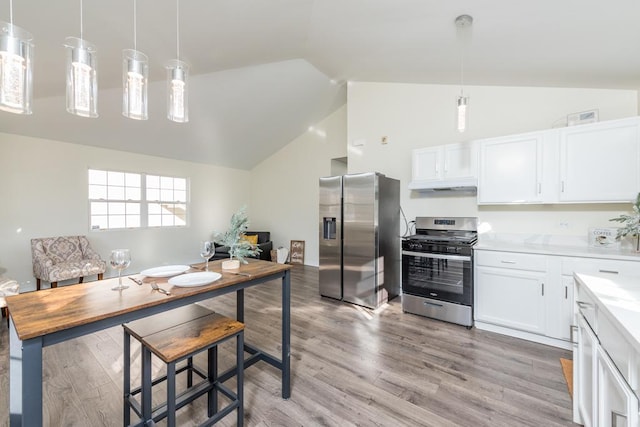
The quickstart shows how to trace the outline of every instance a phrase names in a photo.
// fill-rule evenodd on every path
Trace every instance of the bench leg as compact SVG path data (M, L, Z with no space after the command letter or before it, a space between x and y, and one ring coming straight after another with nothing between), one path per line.
M98 276L98 280L103 280L103 273L99 273Z
M208 375L208 379L210 382L215 384L218 380L217 352L217 346L208 349L208 365L207 369ZM217 392L217 383L216 386L208 392L208 417L212 417L217 411L218 405Z
M8 307L2 307L1 312L2 310L2 317L6 317L7 321L7 327L9 327L9 314Z
M175 427L176 425L176 366L175 362L167 364L167 427Z
M151 419L152 409L152 398L151 394L152 390L151 363L151 352L145 345L141 345L141 360L142 372L141 377L142 381L141 400L142 412L143 416L142 418L145 423Z
M36 279L37 290L40 290L41 288L41 279L37 278Z
M57 288L57 282L51 282L51 286L52 290L53 288Z
M84 276L83 278L82 275L79 279L79 283L83 283Z

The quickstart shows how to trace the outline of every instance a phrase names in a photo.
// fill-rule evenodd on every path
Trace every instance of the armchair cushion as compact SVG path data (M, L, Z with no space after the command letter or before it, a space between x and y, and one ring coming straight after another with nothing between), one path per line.
M7 306L6 302L5 297L13 295L17 295L19 292L19 284L15 280L7 279L0 278L0 308L3 308Z
M61 237L39 238L31 240L33 271L36 278L51 282L55 282L105 273L106 269L106 264L92 248L86 236L65 236Z

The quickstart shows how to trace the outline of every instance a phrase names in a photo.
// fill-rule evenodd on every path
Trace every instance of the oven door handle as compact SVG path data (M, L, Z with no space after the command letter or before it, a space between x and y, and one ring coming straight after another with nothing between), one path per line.
M440 254L425 253L421 252L406 251L402 250L402 255L414 256L419 257L437 259L455 260L460 261L471 261L471 257L469 256L452 255Z

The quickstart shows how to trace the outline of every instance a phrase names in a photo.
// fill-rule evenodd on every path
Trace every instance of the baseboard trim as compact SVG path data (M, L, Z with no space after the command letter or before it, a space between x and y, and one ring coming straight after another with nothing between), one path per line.
M504 327L502 326L492 324L479 321L475 321L474 326L478 329L497 333L534 342L568 350L572 349L572 343L562 340L548 337L536 334Z

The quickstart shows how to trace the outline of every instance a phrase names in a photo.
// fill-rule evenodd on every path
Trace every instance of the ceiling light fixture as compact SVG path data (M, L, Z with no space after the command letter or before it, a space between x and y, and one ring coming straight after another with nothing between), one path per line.
M188 122L188 80L189 68L188 64L180 60L179 51L180 44L179 35L179 0L176 0L176 59L170 61L166 64L167 74L167 118L175 122L182 123Z
M470 28L473 22L473 18L469 15L461 15L455 18L455 24L457 28L457 37L459 42L461 42L461 83L460 94L457 98L457 108L456 112L457 122L457 130L462 133L466 130L467 118L467 110L469 97L464 95L463 86L464 88L464 53L466 45L468 41L468 33L470 32Z
M134 49L127 49L123 50L123 95L122 114L126 117L138 120L148 120L148 105L147 101L148 85L148 57L141 52L137 51L137 0L134 0L133 14L134 26Z
M32 34L18 27L13 25L13 1L10 0L10 23L0 21L0 110L18 114L31 114L32 96L32 75L33 53Z
M89 117L93 118L98 117L97 106L97 99L98 95L97 84L97 62L95 45L83 39L83 0L80 0L80 38L72 37L66 37L64 46L67 48L66 91L66 108L69 113L84 117Z

